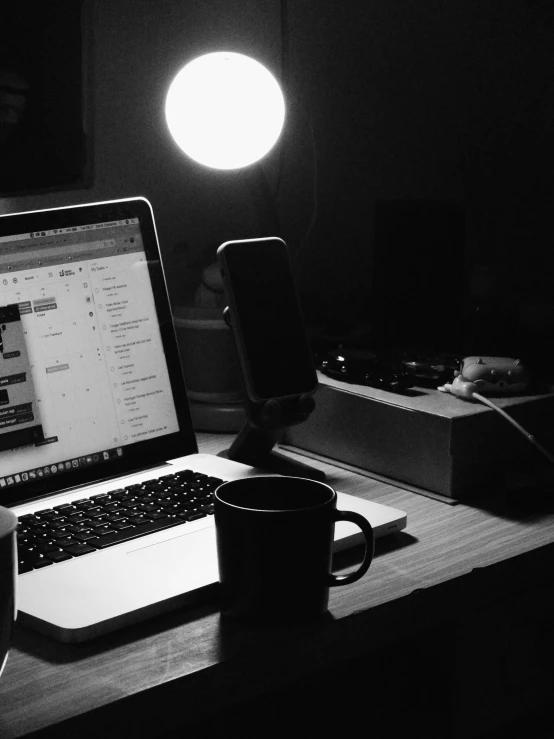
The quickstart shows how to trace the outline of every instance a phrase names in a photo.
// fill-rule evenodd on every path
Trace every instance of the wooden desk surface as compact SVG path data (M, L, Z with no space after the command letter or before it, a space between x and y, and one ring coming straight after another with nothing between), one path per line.
M499 498L478 508L460 504L453 506L326 464L312 462L326 470L329 483L344 492L358 495L405 510L409 517L407 530L380 541L369 574L356 584L331 590L329 618L309 627L277 631L251 628L220 620L216 594L202 606L168 614L81 645L62 645L19 626L4 674L0 680L0 738L9 739L40 731L43 736L104 736L160 735L225 705L233 705L248 696L275 689L301 676L386 644L421 629L442 624L510 592L520 593L549 583L554 539L553 510L527 512ZM214 452L226 447L230 437L200 434L200 450ZM338 566L347 567L352 554L345 553Z

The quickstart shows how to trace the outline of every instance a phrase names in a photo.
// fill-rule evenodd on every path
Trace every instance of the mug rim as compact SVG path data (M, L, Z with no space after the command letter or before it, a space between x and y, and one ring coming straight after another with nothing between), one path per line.
M329 505L337 498L337 494L334 488L327 483L322 481L288 475L254 475L250 477L238 478L226 481L219 485L214 492L214 497L218 502L235 510L252 513L283 514L299 513L307 511L314 511ZM328 499L314 505L305 506L300 508L283 508L269 509L248 507L230 502L219 497L218 493L221 488L237 483L244 483L247 481L264 481L269 479L290 480L309 482L321 488L326 488L331 494Z
M16 530L18 525L18 519L14 512L4 506L0 506L0 539L8 536Z

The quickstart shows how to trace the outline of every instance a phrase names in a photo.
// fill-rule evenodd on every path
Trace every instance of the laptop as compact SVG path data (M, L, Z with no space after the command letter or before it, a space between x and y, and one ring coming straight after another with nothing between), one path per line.
M21 622L59 641L81 642L166 611L202 601L218 585L218 575L212 497L219 482L264 473L223 457L199 453L191 420L151 205L143 197L0 216L0 505L11 508L18 517L18 616ZM357 510L369 519L377 537L406 527L405 512L339 493L339 508ZM360 541L359 529L346 521L336 526L336 549L351 546Z

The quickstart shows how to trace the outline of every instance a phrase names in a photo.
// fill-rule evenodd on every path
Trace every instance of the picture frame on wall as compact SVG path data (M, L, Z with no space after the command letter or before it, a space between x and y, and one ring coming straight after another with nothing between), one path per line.
M54 191L87 188L92 184L92 142L90 126L90 45L89 0L44 0L40 4L30 0L18 0L2 4L0 23L0 198Z

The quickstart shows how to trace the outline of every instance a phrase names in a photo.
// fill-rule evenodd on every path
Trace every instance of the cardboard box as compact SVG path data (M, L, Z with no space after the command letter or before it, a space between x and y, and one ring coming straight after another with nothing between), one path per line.
M284 443L361 469L415 489L419 488L452 499L460 499L479 492L504 485L507 476L528 470L543 457L527 439L495 411L477 402L469 402L433 389L415 388L402 395L364 386L339 382L320 373L315 410L305 423L288 428ZM547 449L554 451L551 431L554 420L554 395L550 393L514 398L495 398L494 402L506 411Z

